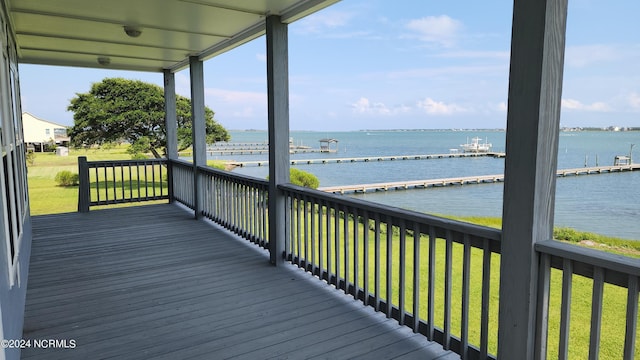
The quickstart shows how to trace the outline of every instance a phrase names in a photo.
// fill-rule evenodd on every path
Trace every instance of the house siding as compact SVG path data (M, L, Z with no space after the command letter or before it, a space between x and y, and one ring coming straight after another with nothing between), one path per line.
M0 336L2 340L20 339L22 335L28 270L31 248L32 232L29 211L28 191L26 177L25 143L20 105L18 66L14 32L7 17L7 2L0 0L0 46L2 54L0 58L0 145L2 149L2 166L0 166L0 312L1 316L0 329ZM0 352L0 359L20 359L20 349L1 347Z

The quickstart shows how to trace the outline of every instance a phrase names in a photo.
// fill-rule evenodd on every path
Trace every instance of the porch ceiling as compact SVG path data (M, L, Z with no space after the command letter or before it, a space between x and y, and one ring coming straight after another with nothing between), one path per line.
M8 9L16 33L19 61L23 63L146 71L178 70L188 66L188 56L199 56L202 60L218 55L264 34L266 15L280 15L284 23L290 23L340 0L112 0L106 1L84 0L59 0L53 1L31 0L10 0ZM138 37L130 37L125 31L125 26L142 31Z

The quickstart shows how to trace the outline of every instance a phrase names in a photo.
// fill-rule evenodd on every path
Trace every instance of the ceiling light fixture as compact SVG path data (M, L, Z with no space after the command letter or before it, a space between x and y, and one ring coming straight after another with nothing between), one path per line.
M101 66L106 66L110 65L111 61L112 60L108 57L98 57L97 60L98 64L103 65Z
M135 38L140 36L142 32L140 28L133 26L125 25L124 28L125 33L130 37Z

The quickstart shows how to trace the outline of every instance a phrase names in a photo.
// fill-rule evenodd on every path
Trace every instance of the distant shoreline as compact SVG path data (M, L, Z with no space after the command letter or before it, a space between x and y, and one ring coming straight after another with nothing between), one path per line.
M453 129L370 129L348 130L289 130L292 132L316 132L320 133L333 132L506 132L506 128L480 128L476 129L470 128L455 128ZM563 127L559 130L562 132L627 132L640 131L640 127L626 127L611 126L607 127ZM228 131L239 132L267 132L267 129L231 129Z

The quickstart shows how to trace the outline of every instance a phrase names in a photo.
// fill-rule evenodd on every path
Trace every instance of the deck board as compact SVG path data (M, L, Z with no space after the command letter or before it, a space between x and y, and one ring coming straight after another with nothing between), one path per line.
M74 339L77 345L75 349L24 349L21 356L26 359L84 359L88 358L115 359L199 359L222 358L246 359L287 358L375 358L434 359L443 356L448 359L454 355L368 307L294 266L271 267L267 252L206 221L194 221L191 213L176 205L163 204L94 211L87 214L74 213L33 217L34 238L28 284L24 331L24 339Z

